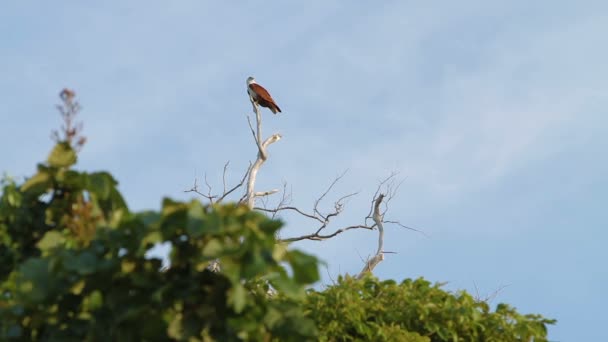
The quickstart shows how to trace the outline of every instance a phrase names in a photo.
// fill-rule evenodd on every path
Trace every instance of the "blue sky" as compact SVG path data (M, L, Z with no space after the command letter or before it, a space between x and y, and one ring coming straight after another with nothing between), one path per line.
M133 210L158 209L163 196L186 199L192 197L182 192L205 173L219 188L223 163L231 160L230 178L235 180L256 154L245 116L250 110L244 82L251 74L270 90L285 113L276 117L265 113L264 134L280 132L285 138L270 148L270 158L259 174L258 189L278 188L286 180L293 191L293 204L308 208L335 176L349 169L333 196L360 190L336 225L361 222L378 181L397 170L405 181L390 207L389 217L423 230L429 237L396 227L387 227L386 250L394 251L376 268L378 277L399 279L422 276L433 281L448 281L447 287L485 294L507 284L494 302L508 302L524 313L538 313L560 320L550 331L550 339L562 341L607 340L605 306L606 262L608 180L607 133L608 83L608 5L604 2L461 1L448 3L389 1L373 5L344 1L309 1L298 3L244 1L237 4L197 1L164 2L146 1L110 1L93 5L68 0L61 4L9 2L0 5L0 97L2 104L0 147L0 169L14 176L28 176L51 147L49 132L58 126L59 118L53 106L62 87L74 88L84 109L81 115L89 141L80 155L80 169L111 171L116 177ZM376 232L358 231L321 243L304 242L296 244L327 261L330 274L359 272L364 258L375 250ZM286 216L285 237L312 231L308 222Z

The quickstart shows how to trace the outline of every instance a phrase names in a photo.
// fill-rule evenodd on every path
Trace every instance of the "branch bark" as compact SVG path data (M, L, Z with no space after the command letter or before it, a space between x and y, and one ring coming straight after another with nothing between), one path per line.
M258 172L261 167L268 158L267 147L281 139L281 134L274 134L262 142L262 120L259 105L250 97L253 109L256 115L256 126L257 130L255 132L251 124L251 121L248 115L248 122L258 148L257 160L253 164L248 175L246 195L245 193L244 201L250 209L253 209L255 205L255 201L256 197L259 197L254 190Z
M363 277L367 273L371 273L378 264L384 260L383 243L384 238L383 215L380 210L380 206L385 196L384 194L379 194L375 200L374 205L373 214L372 218L379 231L378 242L378 248L376 254L370 259L366 263L366 264L358 276L359 279Z

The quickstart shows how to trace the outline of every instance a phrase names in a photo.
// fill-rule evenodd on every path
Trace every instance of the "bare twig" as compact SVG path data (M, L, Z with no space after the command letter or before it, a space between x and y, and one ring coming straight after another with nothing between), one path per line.
M375 193L374 194L371 201L370 209L367 216L366 215L366 220L372 218L372 214L374 209L374 205L375 201L378 197L382 190L383 186L387 185L385 191L385 192L390 194L391 192L391 185L398 173L396 172L392 172L389 176L384 179L379 183ZM388 200L393 199L391 198L395 195L389 195Z
M317 210L319 204L332 189L346 174L349 170L345 170L341 175L337 176L323 194L315 201L313 209L313 212L317 214L322 217L324 216Z
M274 209L260 208L262 207L255 207L254 209L270 213L275 213L275 214L281 211L289 210L294 211L298 213L303 216L319 221L320 223L324 223L324 220L315 215L306 213L295 207L291 206L281 206L283 207L278 207Z
M475 282L476 281L473 281L476 294L474 298L478 302L485 302L489 304L497 297L499 293L503 291L506 288L510 286L510 284L504 285L500 285L496 290L482 298L482 297L479 292L479 290Z
M254 129L251 123L250 117L248 115L247 117L248 123L252 134L259 151L263 151L263 149L260 143L260 140L256 134ZM255 106L254 107L255 109Z
M319 225L314 233L306 234L301 236L282 239L280 241L285 242L289 242L305 240L321 241L335 236L351 229L374 229L376 225L352 225L338 229L331 233L323 234L324 230L329 224L333 218L339 215L344 209L345 201L359 193L352 193L342 196L334 202L333 211L326 214L322 213L319 206L322 201L329 193L333 189L337 182L343 178L347 171L335 178L325 191L315 200L312 213L306 212L294 206L286 206L283 199L276 208L272 209L256 207L258 210L270 213L274 216L278 213L284 211L289 211L297 213L307 218L317 221Z
M209 195L204 193L199 190L198 184L198 180L195 176L193 187L192 188L188 190L184 190L184 192L193 192L203 197L204 197L211 202L213 202L213 198L217 197L215 196Z
M319 224L314 232L300 236L282 239L279 241L290 242L305 240L321 241L335 236L352 229L363 229L372 230L386 223L394 224L404 228L425 234L423 232L415 228L404 225L398 221L389 221L384 219L385 212L388 208L388 203L395 195L397 190L403 181L397 183L395 179L396 173L394 172L384 179L380 181L372 199L369 212L364 220L364 224L359 224L347 226L336 230L331 233L324 233L333 218L339 215L344 209L345 201L358 193L353 193L343 196L334 202L334 207L332 212L325 214L321 212L320 204L346 172L345 172L335 178L329 186L314 203L312 213L306 212L294 206L287 206L280 203L275 209L262 208L256 207L257 210L263 211L275 215L280 212L287 211L293 212L307 218L315 221Z
M193 192L207 199L211 204L220 202L224 200L228 196L243 185L250 171L251 167L251 162L249 165L239 183L238 183L231 188L227 190L227 184L226 175L229 164L228 161L224 166L224 171L222 177L223 189L223 193L220 195L215 194L214 196L212 193L212 187L209 182L205 173L204 179L207 189L208 187L208 192L204 193L199 190L198 180L195 176L193 187L183 192Z
M333 285L336 285L336 282L332 276L329 270L329 268L326 264L325 266L327 274Z
M418 229L404 225L400 222L399 221L387 220L383 220L384 223L394 224L406 229L414 231L419 233L425 236L425 237L429 237L426 233Z
M205 172L204 177L205 184L208 190L206 198L207 197L211 203L212 205L213 203L213 198L216 197L211 194L212 188L208 181L207 176L207 172L206 174Z
M239 183L232 188L226 192L221 196L218 198L217 202L219 202L223 200L229 195L237 189L241 187L244 183L251 170L252 164L250 163L245 173Z

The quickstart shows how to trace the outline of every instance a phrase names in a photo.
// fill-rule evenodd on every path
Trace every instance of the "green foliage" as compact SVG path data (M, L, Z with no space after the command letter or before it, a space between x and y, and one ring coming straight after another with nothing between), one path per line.
M273 239L281 224L240 205L205 206L196 201L185 203L165 199L160 212L131 213L117 189L117 182L106 172L88 173L70 169L76 161L76 153L67 142L60 142L53 149L46 163L39 165L37 173L20 185L5 180L0 201L0 275L0 340L100 341L233 340L305 340L314 336L317 331L311 319L305 318L301 303L305 295L305 286L318 280L317 262L315 258L298 251L290 251ZM146 257L147 252L157 243L171 243L170 268L161 271L161 260ZM220 261L221 272L212 272L207 267L211 261ZM278 294L270 297L271 286ZM290 273L283 265L291 266Z
M491 311L487 302L477 301L466 292L450 293L423 279L412 280L408 279L399 284L391 280L383 281L370 277L359 280L348 277L344 278L340 277L335 285L328 287L323 292L309 291L305 306L321 332L320 341L354 341L358 340L375 341L484 341L492 342L529 341L546 341L546 325L556 322L537 315L520 315L512 308L505 304L499 304L495 311Z
M317 258L288 248L274 239L282 224L239 204L204 205L196 201L182 202L165 199L159 212L131 213L117 188L117 181L107 172L89 173L72 169L77 160L77 151L86 141L71 123L79 107L72 91L62 91L65 138L58 141L45 162L38 165L36 173L21 184L9 179L2 180L0 202L0 341L295 341L393 341L418 342L441 341L546 341L546 325L555 323L538 315L522 315L507 305L500 303L493 312L486 303L476 301L465 292L450 293L424 280L382 281L369 277L359 280L347 277L322 291L304 290L319 279ZM148 257L149 250L158 243L171 244L170 267L161 269L161 260ZM216 272L208 269L211 262L219 263L221 270Z

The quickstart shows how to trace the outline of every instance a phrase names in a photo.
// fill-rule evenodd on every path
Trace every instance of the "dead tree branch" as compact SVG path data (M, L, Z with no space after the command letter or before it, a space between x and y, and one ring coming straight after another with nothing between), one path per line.
M255 132L248 115L248 122L258 148L257 158L250 169L247 182L247 189L243 200L249 208L254 208L255 203L256 195L254 188L258 172L261 167L268 158L267 147L272 144L280 140L282 136L279 134L274 134L262 142L262 120L259 105L250 97L251 102L256 116L256 124L257 130Z
M226 176L229 162L224 165L222 177L222 194L212 194L212 188L205 175L204 181L207 187L207 193L200 191L196 178L193 187L185 192L193 192L206 198L211 204L223 201L236 190L243 186L247 187L239 202L245 204L250 208L266 213L273 218L284 213L298 215L313 221L313 229L312 233L282 239L277 237L278 242L293 242L305 240L320 241L329 239L350 230L359 229L373 230L378 229L378 244L375 254L365 262L365 266L357 277L361 277L368 272L372 272L377 265L384 260L384 255L392 252L384 251L384 224L392 224L424 234L418 229L406 226L395 220L385 220L389 202L394 198L403 181L396 181L396 173L392 173L386 178L380 181L371 201L368 214L362 219L363 223L357 223L343 226L337 229L328 229L330 223L345 210L345 206L350 199L358 194L358 192L349 193L338 198L329 209L322 210L321 206L335 186L346 174L348 170L337 176L319 197L315 200L311 209L305 210L291 204L291 195L287 195L286 183L283 187L282 196L277 206L273 208L267 208L269 196L276 194L279 190L256 191L255 187L258 173L261 168L268 158L268 147L282 138L277 132L264 140L262 132L262 117L259 105L251 96L250 100L255 116L255 125L251 117L247 114L247 122L257 148L256 160L250 164L239 183L228 189ZM260 199L260 206L256 206L256 199Z
M496 290L489 294L485 296L481 296L478 289L477 284L473 281L476 294L475 293L474 299L478 302L485 302L489 304L506 288L510 286L510 284L502 285L499 286Z
M359 272L358 278L362 278L366 273L371 273L376 266L382 261L384 260L383 244L384 236L383 215L381 212L380 206L385 198L385 194L379 194L374 201L373 214L372 218L378 228L379 233L378 240L378 248L375 255L370 259L366 263L366 264L360 273Z
M212 187L208 181L205 173L205 177L204 175L205 182L208 192L204 193L199 189L198 180L195 176L193 187L183 192L192 192L197 194L207 199L211 204L218 203L222 201L236 190L242 186L243 186L252 167L251 162L249 165L244 174L239 182L229 189L227 189L227 177L226 175L228 170L229 162L227 162L224 167L222 178L222 183L223 189L222 194L212 194Z
M278 240L281 242L291 242L304 240L321 241L328 239L340 234L349 230L356 229L364 229L373 230L376 226L356 225L344 227L337 230L332 233L325 235L322 234L318 231L314 233L297 237L282 239Z
M397 221L384 219L385 214L388 209L388 203L395 195L398 188L402 181L398 182L396 180L397 173L393 173L380 182L372 199L369 213L365 218L363 224L355 224L340 228L330 233L326 233L326 229L330 224L332 219L340 215L345 210L345 201L359 193L353 193L343 196L334 202L333 210L325 215L319 207L322 201L340 180L344 177L345 172L336 178L314 203L312 212L307 212L295 206L285 205L281 202L276 208L272 209L264 207L256 207L255 209L272 214L273 217L281 212L292 212L315 221L318 225L312 233L299 236L280 239L281 242L292 242L304 240L322 241L333 237L349 230L356 229L362 229L373 230L385 224L394 224L404 228L419 232L423 234L420 230L406 226ZM377 209L379 215L374 215Z

